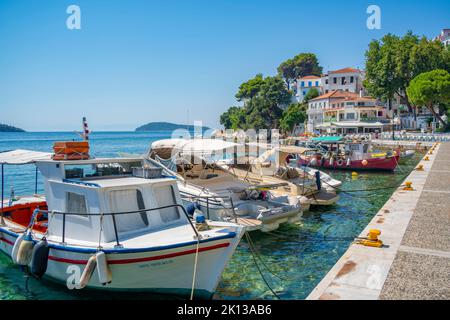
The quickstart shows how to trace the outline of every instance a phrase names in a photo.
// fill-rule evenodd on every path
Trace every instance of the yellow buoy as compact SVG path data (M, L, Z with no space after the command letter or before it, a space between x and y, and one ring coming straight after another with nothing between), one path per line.
M408 181L406 182L405 183L405 188L404 186L403 190L411 191L414 190L412 186L412 182Z
M351 173L352 177L354 177L358 176L358 173L357 172L353 172Z
M368 234L367 237L368 238L361 238L356 241L357 244L360 244L365 246L376 247L382 247L383 243L382 241L378 239L378 236L381 235L381 231L377 229L370 229Z
M378 236L381 235L381 231L377 229L370 229L369 231L368 238L369 240L373 240L374 241L378 240Z

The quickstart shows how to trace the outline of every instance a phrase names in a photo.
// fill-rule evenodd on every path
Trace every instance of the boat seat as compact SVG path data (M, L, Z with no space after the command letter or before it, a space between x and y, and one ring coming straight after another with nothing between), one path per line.
M294 179L299 177L299 174L297 170L293 168L289 168L287 171L287 175L289 179Z

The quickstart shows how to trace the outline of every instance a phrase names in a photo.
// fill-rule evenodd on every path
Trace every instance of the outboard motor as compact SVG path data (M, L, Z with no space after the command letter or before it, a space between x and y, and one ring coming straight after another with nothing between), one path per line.
M320 192L321 188L321 184L320 171L316 171L315 174L317 188Z

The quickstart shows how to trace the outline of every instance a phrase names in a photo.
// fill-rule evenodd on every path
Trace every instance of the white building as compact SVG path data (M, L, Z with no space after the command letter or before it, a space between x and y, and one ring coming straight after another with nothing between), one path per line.
M385 106L377 100L371 97L363 96L362 92L359 94L347 91L339 90L334 90L309 101L307 113L308 114L307 131L312 132L317 130L324 131L331 133L350 133L382 131L383 127L387 122L387 110Z
M345 68L337 70L330 71L326 74L322 76L321 80L323 88L323 92L326 93L336 90L340 90L349 92L358 93L362 90L364 90L363 86L363 82L365 75L363 71L358 69L352 68Z
M450 46L450 29L443 29L440 34L440 35L435 38L435 40L439 40L442 43L447 47Z
M303 102L306 95L310 90L314 88L315 89L320 93L318 94L322 94L322 86L321 77L312 75L311 75L300 78L298 78L296 84L296 100L299 102Z

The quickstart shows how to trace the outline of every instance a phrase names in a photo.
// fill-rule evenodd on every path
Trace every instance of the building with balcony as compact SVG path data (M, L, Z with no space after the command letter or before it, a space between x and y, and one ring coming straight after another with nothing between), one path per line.
M385 105L374 98L351 92L340 90L334 90L309 101L307 113L308 117L307 128L308 132L323 131L330 133L350 133L381 132L384 126L388 124L387 111Z
M340 70L329 71L328 74L324 74L321 78L323 93L327 93L331 92L335 90L340 90L359 94L362 90L364 95L363 81L365 77L364 71L358 69L347 67L349 68L338 69Z

